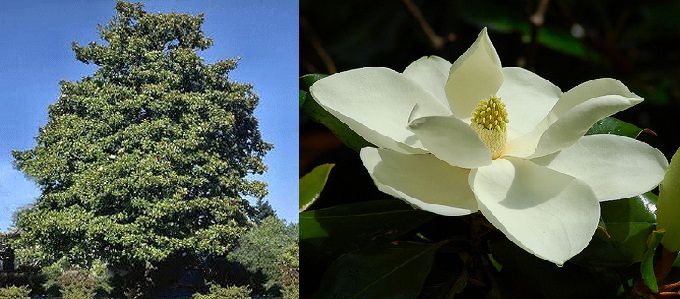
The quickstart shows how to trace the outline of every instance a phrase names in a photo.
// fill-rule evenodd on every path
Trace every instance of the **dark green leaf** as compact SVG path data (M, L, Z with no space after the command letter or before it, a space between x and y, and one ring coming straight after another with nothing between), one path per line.
M652 1L644 3L642 19L631 31L632 37L641 42L648 42L656 40L667 40L670 38L676 38L680 36L680 34L677 30L678 26L678 20L676 17L676 12L680 10L680 2L674 1Z
M495 272L490 278L491 282L491 289L485 298L488 299L513 299L517 297L512 293L510 289L506 284L506 283L501 280Z
M655 227L656 221L655 210L657 198L655 194L649 192L632 198L601 202L601 215L606 231L598 229L589 245L578 255L571 260L581 265L597 267L624 267L640 261L647 249L646 240Z
M641 263L641 272L642 278L645 284L649 287L652 292L657 293L658 291L658 286L654 270L654 258L656 250L662 239L665 232L661 231L654 231L651 236L649 248L645 253L643 259Z
M300 225L300 247L306 258L315 259L315 257L336 257L342 254L364 246L381 242L390 241L399 236L418 227L422 224L434 218L435 214L415 209L399 200L377 200L336 206L326 209L308 211L301 213L299 217Z
M361 249L344 255L339 258L330 266L323 279L315 298L336 298L340 299L363 298L381 298L408 299L417 297L428 274L437 249L444 243L427 244L407 242L399 242L371 248Z
M538 41L541 45L561 53L564 54L581 58L587 58L591 60L598 61L600 60L600 55L595 51L585 45L582 40L575 37L569 32L565 30L561 30L554 27L544 27L539 30ZM528 39L530 33L526 31L525 35Z
M552 263L541 259L527 252L508 240L502 240L489 243L492 254L497 261L503 265L501 274L509 284L531 286L530 290L522 290L529 293L519 297L531 298L540 297L535 292L539 293L546 299L570 298L612 298L616 296L619 290L620 282L614 271L596 270L571 263L566 263L563 267L559 267Z
M673 264L673 267L679 267L680 269L680 254L676 259Z
M329 75L321 74L308 74L301 77L300 76L300 81L301 87L303 91L309 91L309 87L311 87L315 82L328 76Z
M530 24L522 12L521 3L509 1L478 0L474 1L467 1L461 0L456 2L457 11L462 19L482 27L488 27L489 30L502 32L506 33L519 31L522 32L529 32L531 29Z
M441 247L437 252L428 276L424 283L421 291L417 298L420 299L448 299L455 298L457 294L463 292L471 275L469 271L471 263L470 255L459 251L464 248L452 246Z
M632 124L624 122L615 118L611 117L607 117L600 120L593 125L588 131L585 135L600 134L612 134L634 138L638 136L643 129L640 128Z
M316 167L310 172L301 178L299 184L299 211L302 212L309 208L319 196L326 183L331 170L334 166L334 164L324 164Z
M523 9L521 2L511 1L475 0L477 1L458 1L457 6L460 13L460 17L480 27L487 27L492 31L507 33L521 33L524 42L530 42L533 30L528 18L522 13ZM588 58L596 61L600 59L600 55L595 51L585 45L583 41L573 36L570 32L559 27L549 26L543 26L538 32L537 41L540 45L564 54L581 58Z
M304 103L305 102L308 95L308 92L301 90L299 92L299 107L302 107Z
M453 297L453 295L458 293L462 293L466 286L468 280L469 274L467 269L463 269L463 271L460 275L456 280L453 285L452 291L450 296Z

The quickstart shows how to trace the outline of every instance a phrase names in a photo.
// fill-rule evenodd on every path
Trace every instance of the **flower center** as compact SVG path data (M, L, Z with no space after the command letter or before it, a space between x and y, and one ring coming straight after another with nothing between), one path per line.
M479 103L476 109L472 112L471 123L472 128L476 131L482 140L492 152L492 160L500 157L505 148L507 136L506 123L508 123L507 112L505 108L505 104L501 102L501 99L491 95L489 100L482 99Z

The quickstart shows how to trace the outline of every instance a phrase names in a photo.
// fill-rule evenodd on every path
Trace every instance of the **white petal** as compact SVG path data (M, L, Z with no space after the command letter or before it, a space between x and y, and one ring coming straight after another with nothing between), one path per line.
M661 182L669 163L661 152L645 143L631 138L621 136L605 134L597 134L583 137L573 145L553 154L532 160L536 163L577 178L589 185L600 201L610 200L630 197L638 195L653 189Z
M629 91L621 82L611 79L599 79L585 82L565 93L542 122L538 124L536 129L525 135L508 142L506 155L520 157L539 157L553 153L569 146L578 141L594 123L603 118L642 102L642 98Z
M489 221L512 241L529 252L541 258L560 265L583 250L592 238L599 221L600 211L599 204L592 190L584 183L572 177L522 159L511 158L509 159L497 159L490 165L471 171L469 181L478 200L479 208Z
M571 112L570 110L582 103L594 98L605 96L612 95L627 99L635 104L640 103L643 99L628 90L629 89L621 82L617 80L608 78L601 78L603 79L590 80L578 85L565 93L564 94L552 110L553 113L559 117L561 117Z
M449 106L444 89L449 73L451 66L450 62L437 56L427 56L419 59L408 66L403 73L406 77L414 81L431 93L442 103L447 107Z
M466 168L474 168L491 164L492 160L492 155L490 150L481 139L477 133L470 125L459 119L453 116L431 116L414 119L410 122L408 128L416 134L426 149L440 159L454 166Z
M477 211L477 203L467 182L469 170L451 166L429 154L403 154L393 151L366 147L361 150L360 155L363 162L379 190L388 194L400 198L421 209L445 216L457 216L470 214Z
M449 75L445 88L446 95L452 112L457 117L463 119L469 118L481 99L488 99L490 95L495 95L503 81L503 75L500 60L490 40L486 28L482 30L477 39L469 49L453 63Z
M346 124L354 131L376 146L406 152L423 153L422 146L413 133L406 129L409 115L414 106L418 104L424 110L448 113L448 109L435 98L416 83L408 79L399 73L387 68L360 68L332 75L318 81L310 88L312 96L323 108Z
M507 126L517 131L522 134L526 134L535 128L548 114L559 99L562 94L561 89L550 82L527 70L515 67L507 67L502 69L505 78L501 86L496 95L501 98L502 102L506 104L509 122Z

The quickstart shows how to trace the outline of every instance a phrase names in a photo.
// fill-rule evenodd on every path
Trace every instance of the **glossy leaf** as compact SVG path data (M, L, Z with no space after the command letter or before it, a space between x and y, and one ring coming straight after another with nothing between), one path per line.
M663 237L665 232L661 231L654 231L651 236L650 240L650 244L648 249L645 253L643 259L641 263L641 272L642 278L645 284L649 287L652 292L657 293L658 291L658 286L654 270L654 258L656 250L661 241Z
M604 224L603 229L598 229L589 245L578 255L571 260L581 265L597 267L624 267L640 261L647 249L646 240L655 227L656 217L655 215L657 196L649 192L632 198L603 202L601 204L601 217Z
M461 18L480 27L487 27L492 31L497 31L507 33L519 31L522 32L529 32L531 29L530 23L526 20L526 16L522 12L521 6L509 1L494 1L488 0L468 1L460 0L456 2L457 11Z
M527 252L508 240L502 240L489 243L493 257L503 266L501 274L505 279L513 284L531 286L531 290L523 290L529 293L517 298L530 298L539 297L534 292L540 293L542 297L550 299L573 298L611 298L617 295L620 285L620 279L613 273L579 266L568 262L563 267L559 267L552 263L541 259Z
M434 218L435 214L415 209L399 200L376 200L336 206L325 209L306 211L300 214L299 218L300 224L300 247L306 258L314 259L328 257L336 257L342 254L367 245L390 241L399 236L418 227L422 224Z
M331 170L334 166L334 164L324 164L316 167L300 179L299 186L299 211L303 212L313 204L319 196L326 183Z
M601 58L599 53L586 46L581 39L573 36L570 32L553 27L544 27L539 31L538 38L538 43L546 47L564 54L576 57L586 58L592 61L599 61ZM530 39L530 32L525 32L524 35L525 40Z
M600 228L596 232L591 242L585 250L571 260L582 265L606 267L624 267L640 261L647 249L646 244L647 236L654 230L656 223L656 208L657 196L650 192L631 198L605 202L601 203L602 210ZM635 138L644 130L634 125L611 117L606 117L595 123L585 135L600 134L613 134Z
M302 107L304 103L305 102L308 95L308 92L301 90L299 90L299 106Z
M436 251L444 243L435 243L429 244L406 242L398 242L385 245L357 250L339 257L330 267L323 278L319 289L314 298L336 298L340 299L363 298L386 298L403 299L416 298L419 293L432 265Z
M612 134L634 138L635 138L644 130L634 125L612 117L607 117L602 119L597 122L587 131L586 135L599 134Z
M472 275L469 271L474 268L471 268L471 255L465 252L465 243L457 243L465 239L464 237L459 239L458 238L448 239L453 241L457 245L463 245L462 247L452 246L451 245L443 247L438 250L428 276L424 283L421 291L417 298L420 299L447 299L456 298L457 294L461 293L465 290L469 280Z
M324 125L335 134L335 135L342 143L358 152L361 148L373 145L353 131L344 123L339 120L320 106L312 97L308 92L305 95L307 99L301 100L301 110L308 115L311 119ZM315 82L326 76L327 75L311 74L309 75L301 76L301 87L307 89Z
M309 91L309 87L311 87L315 82L328 76L329 75L321 74L306 74L308 75L301 76L300 79L301 89L302 87L304 91Z
M676 259L673 264L673 268L674 267L680 268L680 254Z

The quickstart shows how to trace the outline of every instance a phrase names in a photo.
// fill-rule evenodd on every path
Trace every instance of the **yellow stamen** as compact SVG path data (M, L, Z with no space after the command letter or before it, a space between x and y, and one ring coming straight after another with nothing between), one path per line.
M508 123L508 116L505 104L501 102L501 99L492 95L488 100L481 99L476 109L472 112L471 125L478 134L482 140L492 152L492 160L501 156L505 148L507 136L506 123Z

